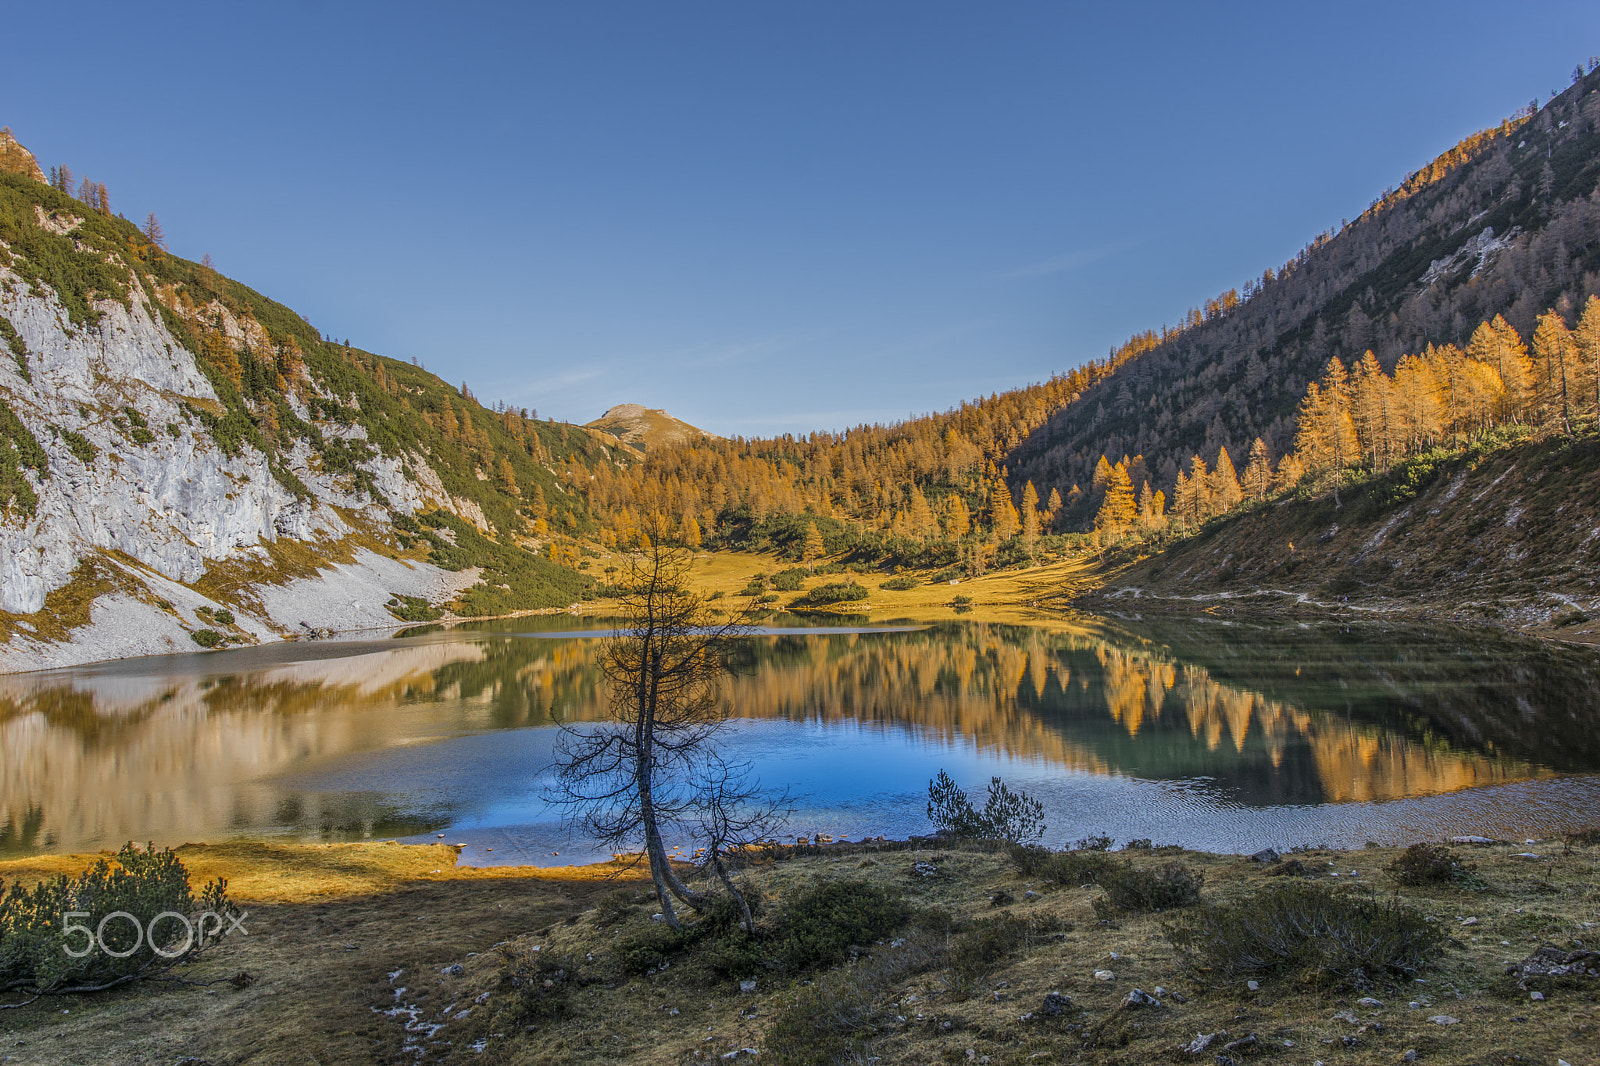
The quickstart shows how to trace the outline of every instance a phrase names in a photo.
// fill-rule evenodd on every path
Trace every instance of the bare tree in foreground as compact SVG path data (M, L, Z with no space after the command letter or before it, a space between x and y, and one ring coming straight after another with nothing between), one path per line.
M679 928L673 898L699 912L710 897L685 885L672 867L663 838L664 827L675 827L704 843L707 866L738 900L748 928L751 911L727 871L728 854L771 833L781 818L776 804L763 805L746 767L723 762L713 740L729 718L722 696L729 640L749 631L740 618L718 622L685 582L693 557L652 535L649 546L626 566L620 604L625 621L606 645L601 664L609 685L609 723L594 728L567 727L556 749L556 781L551 797L568 810L568 825L615 850L642 845L665 921Z

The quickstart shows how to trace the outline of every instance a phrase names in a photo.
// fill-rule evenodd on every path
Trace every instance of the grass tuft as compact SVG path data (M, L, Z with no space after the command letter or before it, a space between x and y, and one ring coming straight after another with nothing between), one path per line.
M1379 983L1415 979L1443 952L1447 937L1415 910L1396 901L1384 903L1302 882L1283 882L1228 905L1212 905L1166 923L1162 930L1185 960L1191 972L1214 982L1254 977L1286 976L1312 986L1365 990Z

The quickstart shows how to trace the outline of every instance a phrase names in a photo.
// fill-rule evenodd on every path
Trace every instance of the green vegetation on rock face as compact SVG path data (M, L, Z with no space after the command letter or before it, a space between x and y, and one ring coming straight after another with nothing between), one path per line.
M430 528L421 537L429 542L431 561L445 569L457 571L481 566L481 580L458 597L454 610L463 615L496 615L521 610L567 606L591 593L595 580L536 555L514 543L491 539L463 520L444 512L433 512L421 517L421 525Z
M32 384L32 376L28 361L28 355L25 343L15 329L11 322L3 316L0 316L0 338L4 339L17 365L19 375L28 383Z
M24 468L33 470L39 478L48 477L47 459L42 448L34 437L4 402L0 400L0 510L16 512L28 517L35 515L37 504L37 495L23 473Z
M138 229L125 220L102 215L64 193L17 173L0 172L0 238L10 249L9 253L0 252L0 261L22 277L36 291L47 288L53 291L75 326L95 326L101 315L92 305L97 299L112 299L128 303L127 274L114 254L126 249L129 241L138 239ZM67 236L39 225L37 210L83 220Z

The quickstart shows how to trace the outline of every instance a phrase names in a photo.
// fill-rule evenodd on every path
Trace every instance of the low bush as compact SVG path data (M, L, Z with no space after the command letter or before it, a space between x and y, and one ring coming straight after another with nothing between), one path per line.
M562 1019L571 1013L571 1001L573 992L587 982L582 975L581 965L576 959L551 953L531 953L501 975L503 997L496 1005L493 1024L507 1028L521 1028Z
M62 438L66 441L69 451L84 464L88 465L93 463L98 454L98 448L81 434L74 431L63 431Z
M112 859L101 858L76 878L61 875L28 888L16 882L0 894L0 989L53 994L100 990L158 974L178 964L194 961L207 946L229 933L238 912L226 893L226 880L210 881L197 896L191 888L187 869L171 850L127 844Z
M1012 862L1022 876L1049 883L1066 886L1079 886L1097 883L1101 877L1116 866L1115 860L1101 851L1075 851L1057 852L1035 845L1015 845L1008 850Z
M912 589L917 587L919 583L915 577L908 575L900 575L881 583L880 588L893 591L903 591Z
M676 931L663 922L653 922L619 938L616 948L617 960L624 972L631 975L640 975L652 972L694 943L693 927L688 927L682 932Z
M1386 868L1399 884L1409 886L1440 884L1471 884L1477 880L1471 872L1472 866L1462 860L1448 848L1438 844L1421 843L1411 845Z
M851 945L867 945L896 931L911 917L912 909L902 898L866 882L851 880L829 880L804 890L788 903L785 909L786 934L781 948L783 959L794 969L837 963L845 958Z
M217 631L207 628L202 628L191 631L190 636L193 641L203 648L210 649L217 647L225 642L224 636Z
M791 607L817 607L841 603L865 601L868 597L870 591L861 584L852 581L829 583L818 586L791 602Z
M1063 923L1052 916L1040 916L1023 919L1007 914L994 918L977 920L950 945L948 960L950 975L948 985L959 995L969 993L1005 962L1026 947L1035 945L1062 931Z
M778 1014L762 1043L760 1061L771 1066L808 1066L875 1061L870 1057L870 1040L879 1027L874 1024L874 1002L915 975L936 968L945 958L941 937L925 934L909 935L900 946L883 949L853 967L827 974L803 989Z
M630 888L617 890L602 898L597 905L594 923L596 929L603 929L620 923L633 915L638 904L649 901L652 897L648 894Z
M772 579L772 588L781 591L799 591L803 586L805 579L810 576L810 570L803 568L790 568L777 572Z
M664 923L653 922L619 936L615 956L624 973L644 975L681 961L703 978L742 979L770 973L791 973L837 964L848 957L851 947L870 945L894 933L912 917L912 908L899 896L858 880L828 880L798 891L775 916L759 920L764 905L758 893L747 892L746 897L759 921L753 934L741 928L742 911L732 896L720 894L712 898L699 916L675 932ZM623 923L632 913L630 894L620 893L603 901L595 924Z
M385 605L386 609L399 620L410 622L432 621L442 616L442 609L433 606L426 598L399 594L395 594Z
M1169 863L1158 871L1141 870L1130 863L1112 865L1098 875L1097 882L1107 895L1093 901L1095 912L1102 918L1110 918L1120 913L1135 912L1156 912L1189 906L1199 902L1204 875L1181 863Z
M1396 901L1382 902L1300 881L1284 881L1263 889L1248 898L1226 905L1208 905L1167 922L1162 930L1182 956L1191 973L1215 981L1253 977L1290 976L1312 986L1363 990L1382 982L1414 979L1443 951L1447 936L1418 912Z

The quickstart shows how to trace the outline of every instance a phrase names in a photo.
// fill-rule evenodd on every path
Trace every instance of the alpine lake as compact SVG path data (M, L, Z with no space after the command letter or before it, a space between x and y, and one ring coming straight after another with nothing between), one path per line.
M724 696L732 717L719 741L727 759L748 763L764 787L789 790L795 808L786 837L897 838L931 831L925 812L928 782L943 768L978 802L992 776L1043 801L1051 846L1099 835L1222 852L1407 843L1465 834L1519 840L1600 825L1600 652L1474 630L1242 621L1205 615L1161 618L1068 616L1040 625L771 614L737 642ZM391 840L460 843L462 864L565 865L608 856L568 833L547 795L560 731L604 720L606 693L598 665L608 621L560 615L405 630L391 637L292 643L0 677L0 856L244 838Z

